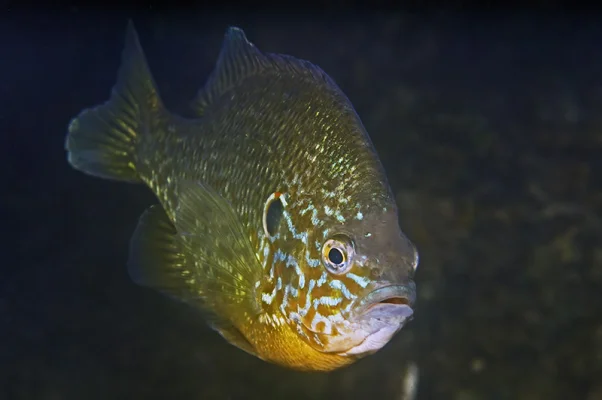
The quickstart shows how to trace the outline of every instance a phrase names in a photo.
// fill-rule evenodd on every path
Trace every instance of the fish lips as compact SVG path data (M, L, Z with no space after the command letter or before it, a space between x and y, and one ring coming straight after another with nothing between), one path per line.
M356 308L354 322L364 332L363 340L342 354L352 356L370 354L376 352L391 340L394 335L412 318L413 312L412 306L415 300L415 285L411 281L408 285L390 285L381 287L371 292L359 302Z
M414 302L415 296L415 286L412 281L410 284L400 285L382 285L371 292L356 303L348 320L338 325L338 333L333 335L316 333L322 337L327 345L319 350L334 353L344 356L350 356L359 357L376 352L386 344L405 324L411 317L413 313L411 306Z
M371 292L366 296L361 299L355 309L354 313L357 319L362 319L368 317L373 318L380 314L395 315L401 317L409 318L413 313L412 307L415 301L416 295L415 283L411 281L403 285L389 285L383 286Z

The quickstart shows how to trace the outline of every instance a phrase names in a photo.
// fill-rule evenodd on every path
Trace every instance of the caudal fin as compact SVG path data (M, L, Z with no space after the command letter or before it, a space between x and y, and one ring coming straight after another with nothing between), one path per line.
M146 135L154 120L164 110L132 22L128 22L125 45L122 55L122 62L118 75L117 84L113 87L110 100L101 105L84 110L70 122L65 147L68 153L68 162L76 169L91 175L116 180L135 182L140 180L137 171L137 149L142 135Z

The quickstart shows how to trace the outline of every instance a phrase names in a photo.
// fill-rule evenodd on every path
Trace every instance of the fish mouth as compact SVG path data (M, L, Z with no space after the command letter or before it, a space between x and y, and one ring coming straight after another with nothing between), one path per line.
M364 315L369 312L379 308L397 309L398 308L400 312L411 315L412 311L412 307L415 301L416 294L414 282L411 282L405 285L390 285L379 288L370 293L360 301L356 310L359 315Z
M403 285L390 285L382 286L371 292L360 301L356 308L354 320L356 327L354 333L356 341L352 346L339 354L348 356L357 356L374 353L380 349L412 318L413 312L412 306L416 298L415 285L412 281Z

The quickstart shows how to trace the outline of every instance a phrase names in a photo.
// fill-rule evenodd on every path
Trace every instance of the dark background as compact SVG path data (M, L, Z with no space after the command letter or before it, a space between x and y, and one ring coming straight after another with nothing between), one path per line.
M408 362L415 362L420 372L418 399L602 399L602 16L524 13L412 14L334 11L326 14L258 12L164 11L151 9L143 14L85 10L25 12L6 9L0 14L0 131L2 251L0 274L0 399L124 399L363 398L402 399L402 383ZM105 101L115 80L128 16L132 16L163 98L172 111L183 112L212 69L227 25L239 25L261 50L288 54L315 62L331 75L353 102L381 156L399 203L401 225L422 253L417 279L419 297L414 320L384 349L350 367L330 374L302 374L264 363L227 344L192 311L131 283L125 269L129 238L143 209L156 202L145 187L94 179L68 167L63 146L68 121L83 108Z

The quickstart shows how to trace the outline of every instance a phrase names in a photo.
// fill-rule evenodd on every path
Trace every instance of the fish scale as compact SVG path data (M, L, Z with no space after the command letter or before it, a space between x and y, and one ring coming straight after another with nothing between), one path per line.
M93 176L146 184L160 202L143 213L131 240L128 270L133 281L197 308L213 328L234 345L266 361L301 370L326 371L339 368L381 348L412 318L415 287L412 278L419 259L415 248L399 227L396 204L381 164L362 123L346 96L326 73L313 64L289 56L261 53L238 28L229 28L214 71L191 105L197 116L187 119L165 110L135 32L130 23L117 82L108 102L83 111L70 122L66 143L69 163L75 168Z

